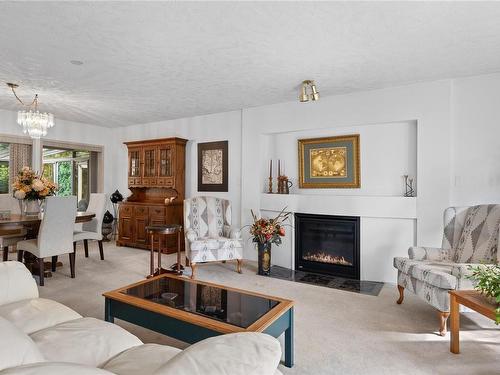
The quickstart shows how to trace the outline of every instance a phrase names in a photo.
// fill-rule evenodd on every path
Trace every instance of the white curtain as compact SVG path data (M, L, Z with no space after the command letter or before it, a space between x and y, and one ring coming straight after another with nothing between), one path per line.
M25 166L31 167L32 161L32 146L25 144L11 143L9 149L10 147L9 164L9 192L13 191L12 190L12 183L20 170Z

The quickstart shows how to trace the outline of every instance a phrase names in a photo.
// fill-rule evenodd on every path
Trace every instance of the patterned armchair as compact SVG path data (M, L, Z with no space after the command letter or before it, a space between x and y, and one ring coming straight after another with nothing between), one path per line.
M467 207L449 207L444 212L444 230L441 248L419 247L410 247L408 251L409 258L398 257L394 258L394 267L398 269L398 288L400 296L397 303L402 304L404 297L404 289L408 289L438 310L440 317L440 328L439 332L443 337L446 332L446 322L450 312L449 290L473 288L472 282L466 277L470 274L468 266L481 264L485 267L500 260L498 249L498 240L500 220L500 205L480 205Z
M187 262L192 267L192 274L191 278L195 278L196 264L201 263L218 261L237 260L237 271L241 274L242 255L243 245L240 230L231 227L231 204L228 200L212 197L196 197L184 200L184 214L185 246Z

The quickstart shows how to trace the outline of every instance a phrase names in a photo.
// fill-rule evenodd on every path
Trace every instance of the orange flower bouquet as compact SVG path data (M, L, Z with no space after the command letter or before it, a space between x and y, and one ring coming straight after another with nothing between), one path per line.
M28 167L23 167L16 177L12 186L14 193L14 197L20 200L26 200L30 201L37 200L43 200L45 197L54 195L59 187L54 183L48 180L44 177L38 175Z

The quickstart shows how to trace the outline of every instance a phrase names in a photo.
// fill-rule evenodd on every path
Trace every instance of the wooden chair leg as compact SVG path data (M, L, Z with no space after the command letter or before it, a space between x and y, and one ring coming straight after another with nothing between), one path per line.
M447 331L447 320L450 314L449 312L443 312L439 311L440 322L440 326L439 331L440 336L445 336Z
M88 240L83 240L84 244L85 257L87 258L89 257L88 246Z
M56 271L56 267L58 260L58 256L52 256L51 271L54 272Z
M101 239L100 241L99 239L98 243L100 255L100 259L103 260L104 260L103 244Z
M75 252L71 252L73 253L69 253L69 257L70 267L71 278L75 278Z
M241 259L237 259L237 272L241 274L242 272L242 266L243 260Z
M40 286L44 286L44 262L43 258L38 258L39 274L39 284Z
M17 250L17 260L20 262L24 261L23 260L24 251L22 250Z
M9 249L8 246L4 246L3 249L3 262L8 261L8 253Z
M193 279L195 278L195 274L197 265L196 264L191 262L190 264L192 271L191 277L189 278Z
M403 287L399 285L398 284L399 298L397 301L397 304L402 304L402 303L404 299L404 287Z

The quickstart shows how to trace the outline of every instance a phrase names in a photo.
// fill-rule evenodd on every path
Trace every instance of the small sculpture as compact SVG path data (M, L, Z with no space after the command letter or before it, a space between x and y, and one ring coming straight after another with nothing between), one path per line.
M404 175L405 187L405 191L404 196L407 197L414 197L415 195L415 193L413 185L414 180L413 178L408 176L409 175Z

